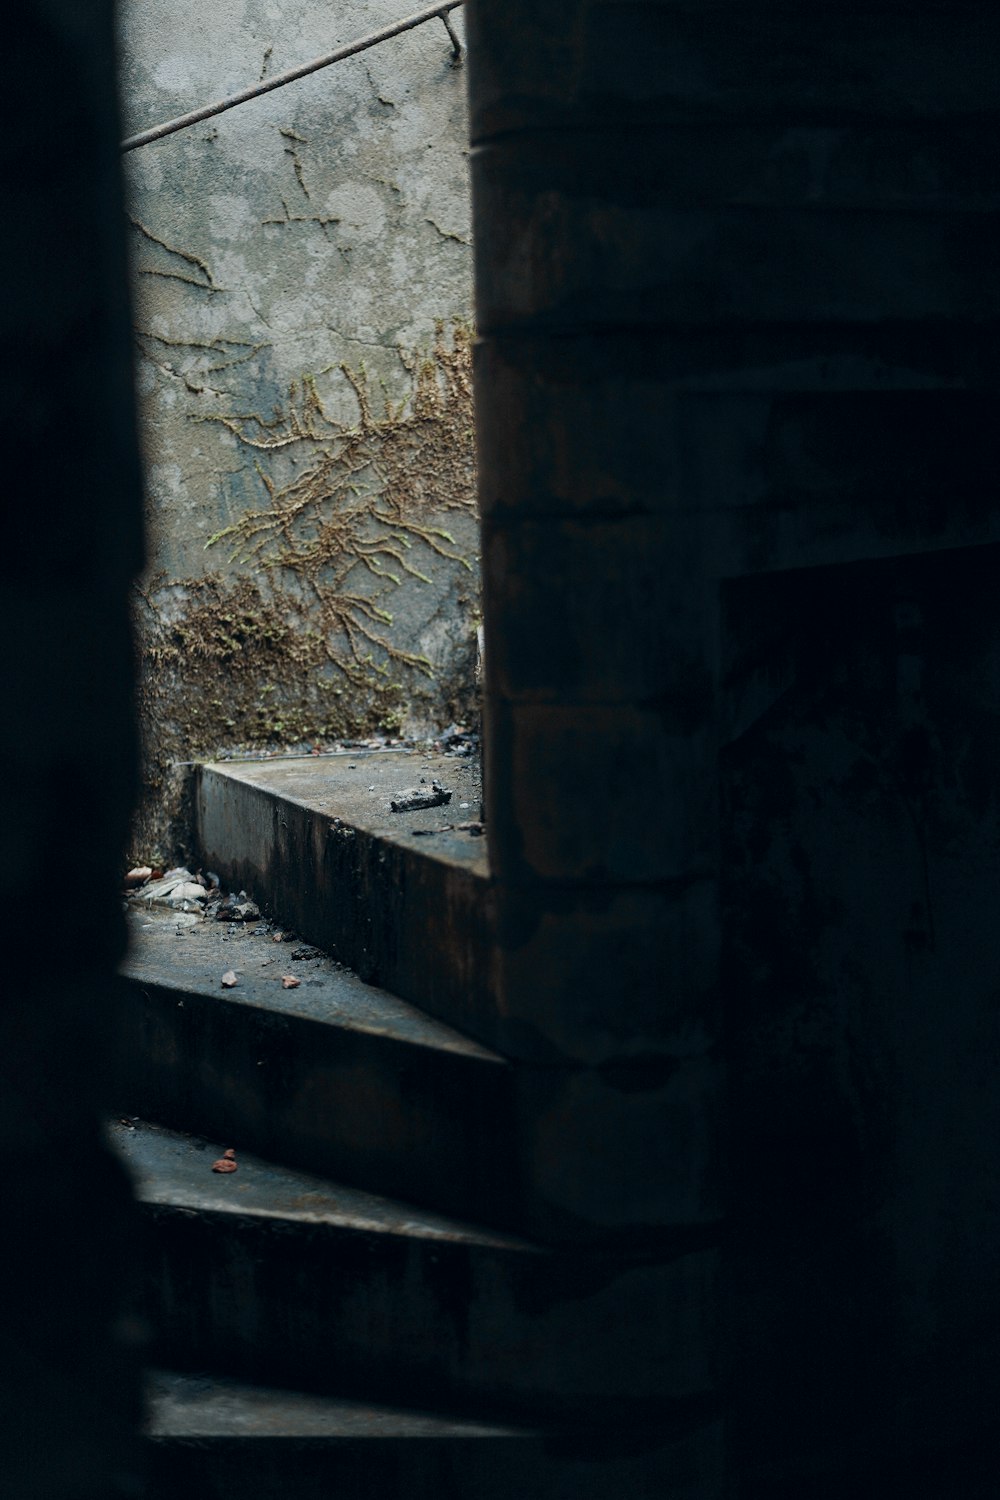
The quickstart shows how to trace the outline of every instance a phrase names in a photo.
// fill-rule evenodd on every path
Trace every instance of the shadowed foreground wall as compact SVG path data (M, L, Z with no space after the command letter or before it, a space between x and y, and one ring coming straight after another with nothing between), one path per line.
M0 1242L4 1313L0 1323L0 1489L6 1500L97 1500L128 1494L138 1390L118 1305L135 1254L129 1189L99 1137L109 981L123 942L116 886L135 782L127 589L141 562L139 487L134 437L124 248L119 187L111 6L106 0L28 0L5 18L5 55L10 66L0 98L0 179L7 210L0 249L4 294L0 316L0 410L5 468L4 545L0 559L0 695L4 725L0 755L0 902L6 938L0 1014L0 1179L3 1183L3 1231Z

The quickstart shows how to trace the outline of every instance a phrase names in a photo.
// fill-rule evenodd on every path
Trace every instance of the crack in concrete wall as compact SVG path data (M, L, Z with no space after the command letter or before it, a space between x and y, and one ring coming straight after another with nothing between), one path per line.
M135 856L169 859L190 843L182 774L174 763L253 746L282 746L377 730L418 730L474 711L478 565L469 355L472 300L465 83L441 29L429 27L128 157L138 382L146 466L149 567L137 599L147 794L134 835ZM209 13L156 0L121 6L122 71L128 131L393 19L391 0L335 8L310 0L290 19L269 0L223 0Z

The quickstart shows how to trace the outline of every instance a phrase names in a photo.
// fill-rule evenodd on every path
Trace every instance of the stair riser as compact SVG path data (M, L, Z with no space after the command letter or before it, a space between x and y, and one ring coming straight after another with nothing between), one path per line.
M409 1045L397 1038L328 1025L195 992L124 979L117 998L118 1110L188 1130L375 1192L497 1227L511 1226L516 1216L512 1079L503 1064L457 1052Z
M154 1332L153 1359L182 1368L213 1368L244 1379L308 1387L383 1402L539 1417L585 1414L603 1426L635 1421L676 1403L699 1408L714 1385L713 1350L717 1303L717 1256L708 1250L659 1265L628 1266L594 1257L558 1255L438 1237L368 1231L335 1225L262 1218L147 1203L148 1275L144 1313Z
M491 912L489 882L480 873L433 856L432 839L415 839L412 846L352 828L335 826L331 818L202 766L197 789L198 828L202 858L231 888L243 888L274 904L281 918L371 983L377 983L486 1043L496 1028L489 993Z

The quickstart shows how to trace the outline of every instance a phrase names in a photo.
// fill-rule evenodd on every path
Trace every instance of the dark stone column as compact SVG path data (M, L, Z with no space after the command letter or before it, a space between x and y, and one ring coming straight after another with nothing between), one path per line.
M718 1221L717 1099L717 834L715 749L716 611L700 503L678 470L675 406L669 395L674 356L666 331L670 286L663 253L673 195L668 168L677 151L662 112L672 81L664 5L474 2L469 11L478 331L476 389L485 576L488 815L500 934L496 986L509 1052L541 1068L536 1087L549 1098L525 1155L530 1185L550 1210L552 1232L580 1238L699 1231Z
M103 1145L100 1128L111 1039L108 1033L109 982L124 941L117 892L135 775L127 585L142 561L140 490L133 420L129 323L119 172L112 5L109 0L35 0L13 8L5 19L5 77L0 99L0 171L5 209L0 249L0 419L5 470L0 591L0 902L5 934L0 1022L0 1173L5 1211L0 1251L4 1305L0 1326L0 1490L18 1500L100 1500L134 1492L138 1380L133 1336L120 1310L137 1252L128 1184Z
M476 390L484 554L490 840L498 911L497 1006L525 1081L525 1175L552 1236L648 1245L712 1234L726 1197L739 1290L738 1462L767 1495L805 1495L820 1476L865 1487L901 1453L917 1475L930 1412L949 1411L940 1446L982 1424L1000 1327L980 1247L994 1248L998 1164L987 1083L959 1105L957 1058L974 1056L997 969L961 921L959 861L994 850L989 689L995 618L972 547L1000 540L996 487L997 209L995 72L1000 14L984 4L736 4L721 0L469 0L478 323ZM734 1074L727 1192L718 1150L722 1054ZM720 827L726 853L726 1042L720 1041ZM932 1350L948 1344L949 1376L935 1381ZM976 1349L969 1306L985 1308L984 1344ZM949 589L963 597L963 619L947 626ZM725 744L726 817L718 807L719 754ZM939 1141L941 1162L925 1169L921 1150ZM955 1226L959 1212L974 1226L975 1249Z
M721 1209L716 753L717 609L699 500L678 471L663 250L671 204L667 166L673 147L662 115L673 66L662 39L667 7L554 0L471 0L468 10L478 337L475 371L484 568L487 807L497 931L494 984L503 1047L519 1062L521 1160L538 1234L603 1249L602 1276L621 1277L684 1356L684 1384L642 1357L632 1371L636 1400L661 1440L684 1431L672 1496L716 1497L724 1486L720 1416L718 1250Z

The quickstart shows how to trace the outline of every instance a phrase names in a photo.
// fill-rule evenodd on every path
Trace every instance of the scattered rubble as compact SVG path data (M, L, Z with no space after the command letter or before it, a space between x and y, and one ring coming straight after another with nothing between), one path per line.
M477 837L485 835L485 825L478 821L468 821L457 824L445 824L438 827L428 828L415 828L410 830L415 837L431 837L445 832L456 831L468 832L472 836Z
M233 922L255 922L261 919L261 912L259 906L249 899L245 891L241 891L234 897L231 892L214 910L215 920Z
M479 748L479 734L464 727L453 723L438 736L434 742L436 749L445 754L459 756L471 756L477 753Z
M138 896L145 905L159 904L178 911L189 912L200 908L208 899L208 890L188 869L179 867L168 872L159 879L148 879L142 884L136 877L135 884ZM137 869L126 880L139 874Z

